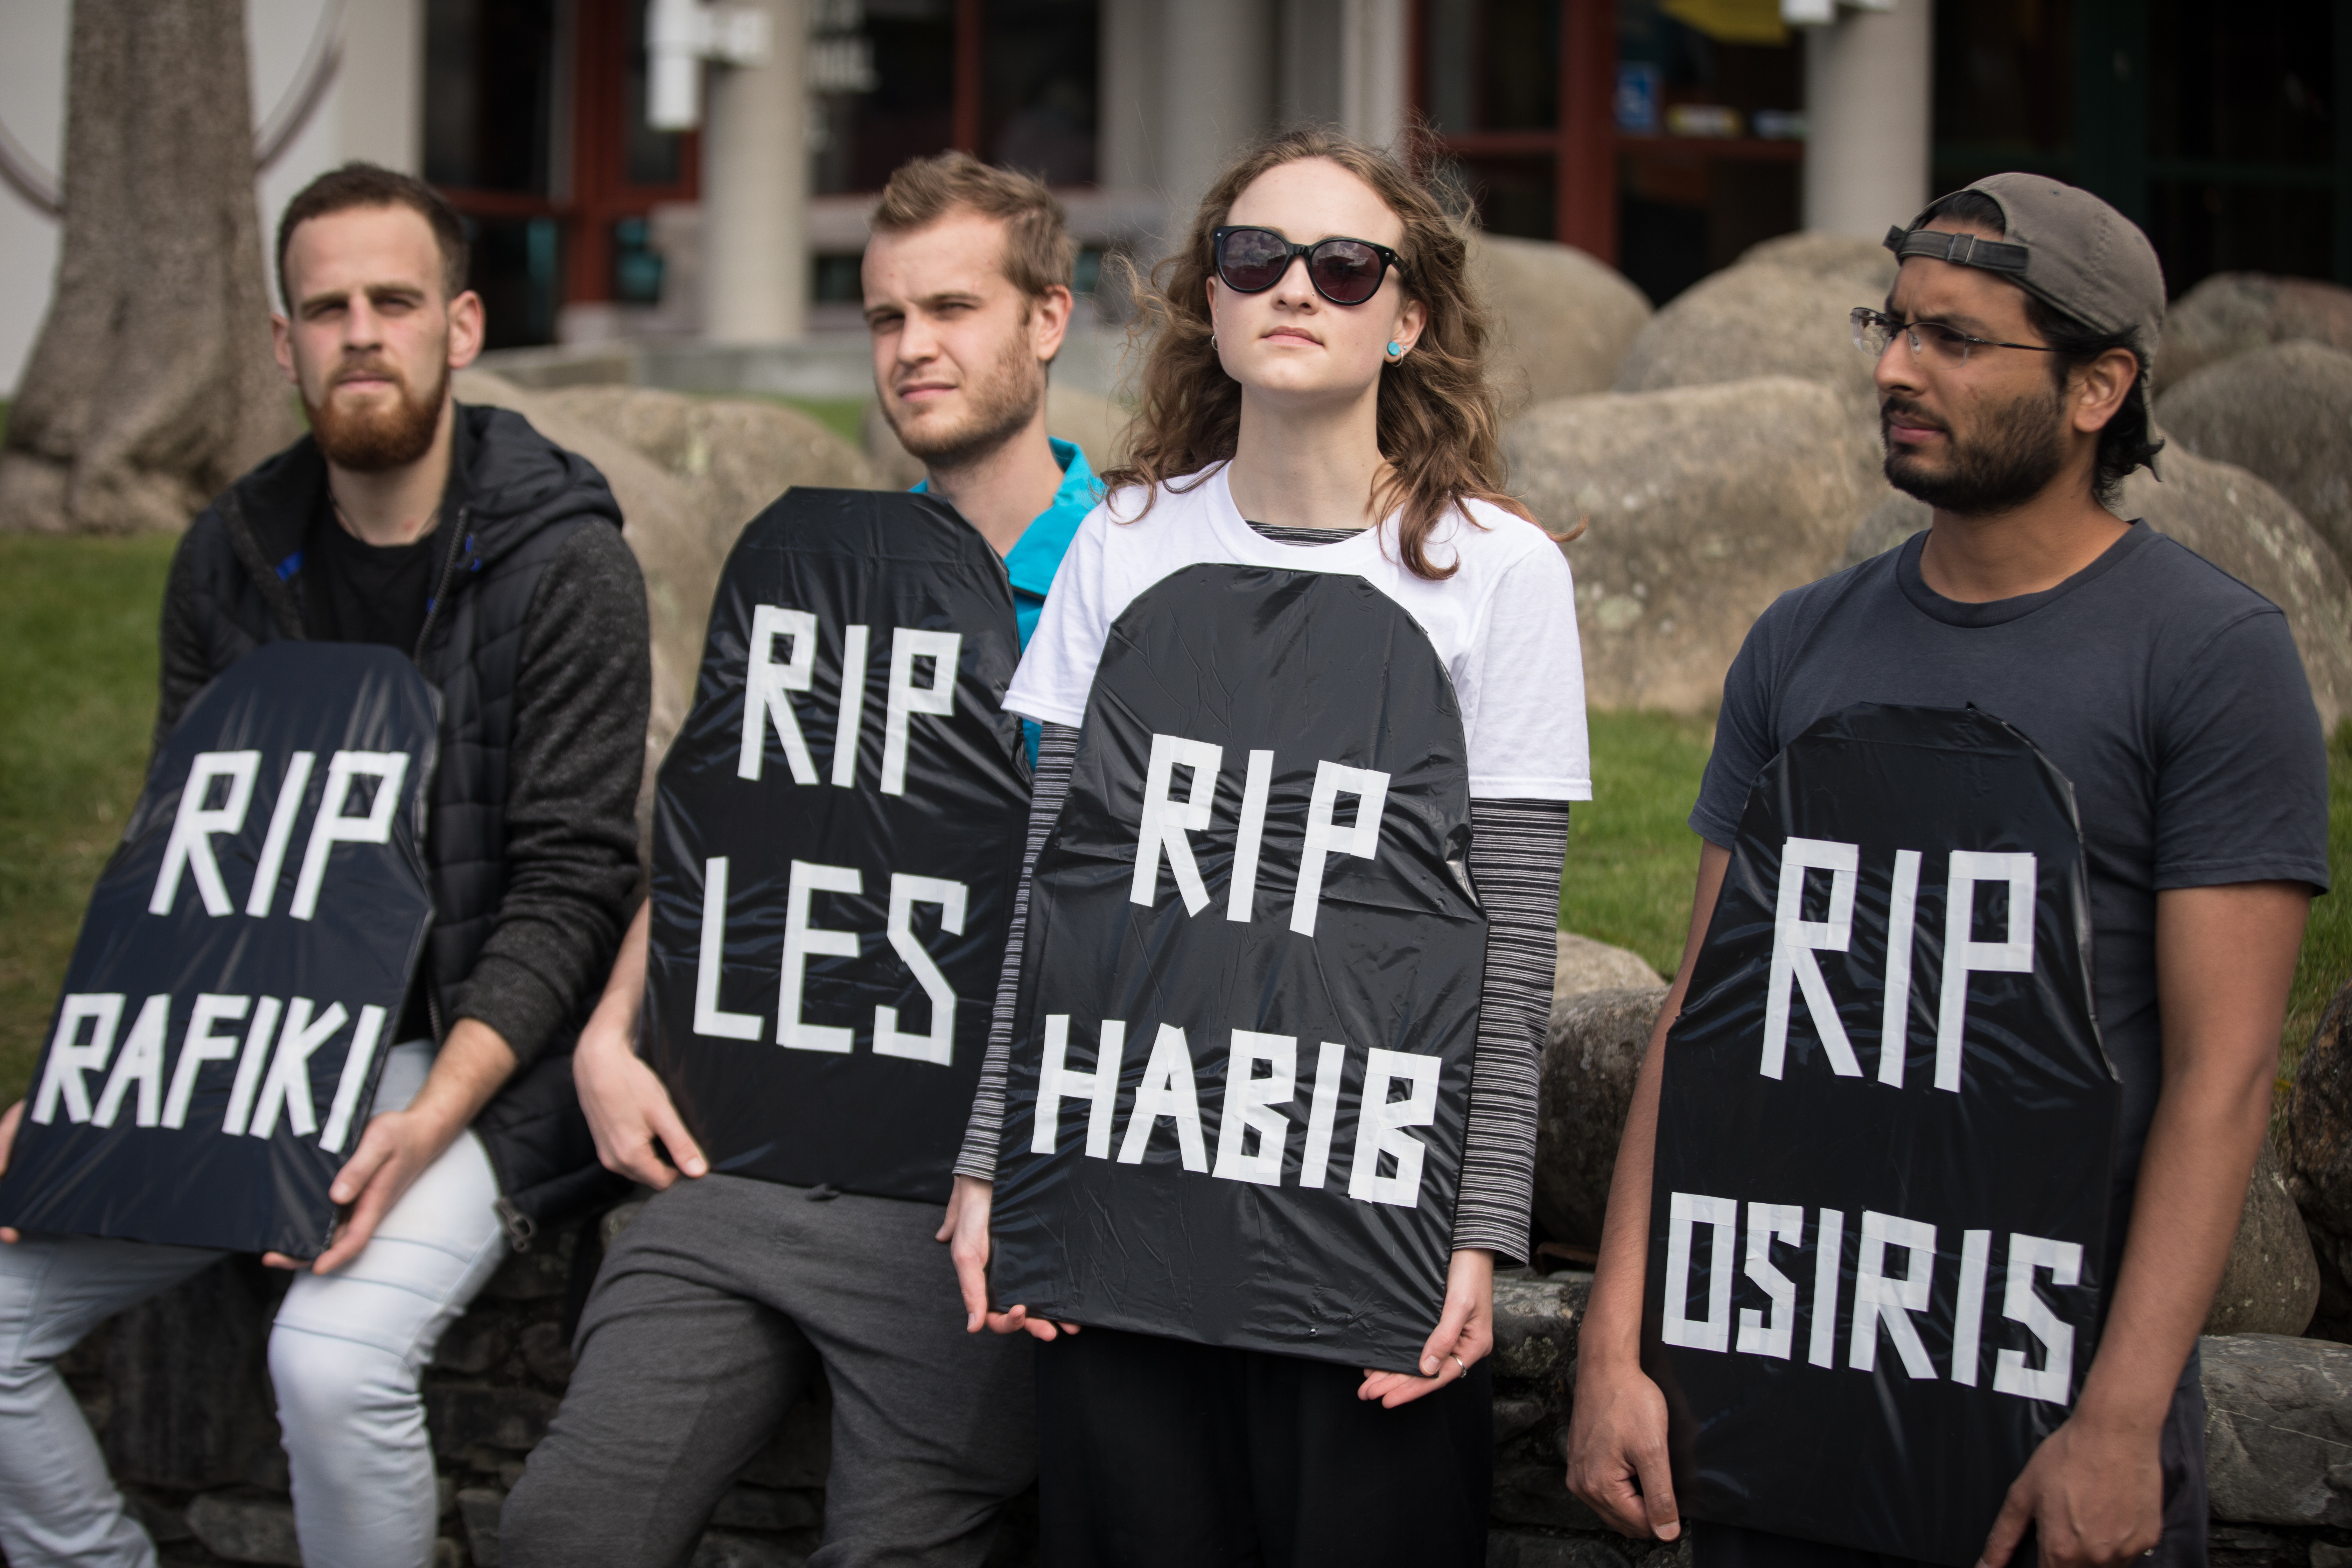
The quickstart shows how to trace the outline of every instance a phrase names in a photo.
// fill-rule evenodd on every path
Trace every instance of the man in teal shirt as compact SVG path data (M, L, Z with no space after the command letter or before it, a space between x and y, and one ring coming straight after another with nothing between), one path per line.
M977 1568L987 1554L1000 1508L1035 1475L1027 1338L968 1339L952 1311L954 1284L937 1205L771 1183L711 1170L659 1079L635 1050L647 957L648 919L641 908L573 1058L575 1081L604 1164L658 1192L608 1258L582 1319L577 1367L562 1405L505 1508L500 1552L511 1568L572 1568L687 1561L726 1489L821 1363L833 1394L832 1463L823 1514L826 1560ZM1045 376L1070 322L1074 253L1059 205L1040 183L954 153L914 161L895 174L877 207L862 272L877 395L894 431L928 470L920 489L950 503L1004 559L1024 648L1067 547L1101 489L1083 453L1045 432Z

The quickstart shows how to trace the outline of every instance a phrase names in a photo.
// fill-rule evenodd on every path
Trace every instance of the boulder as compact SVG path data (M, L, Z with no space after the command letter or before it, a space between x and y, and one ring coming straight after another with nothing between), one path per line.
M1839 563L1841 569L1864 562L1906 541L1911 535L1929 526L1932 513L1927 504L1891 489L1864 517L1852 532Z
M592 385L555 389L536 395L541 406L604 430L660 468L692 492L706 525L719 542L721 558L744 524L793 484L870 489L879 483L870 466L839 437L808 415L779 403L705 397L643 387Z
M1639 954L1574 933L1558 932L1554 1000L1595 990L1653 986L1661 984L1661 978Z
M2175 383L2160 398L2156 413L2177 448L2246 468L2274 487L2326 541L2342 566L2352 573L2352 354L2319 343L2300 341L2267 345L2206 366Z
M1543 1384L1564 1397L1576 1363L1578 1327L1589 1302L1592 1276L1580 1271L1545 1278L1506 1277L1496 1279L1494 1289L1494 1373L1498 1378ZM1561 1403L1555 1414L1566 1415L1566 1405Z
M1620 364L1612 386L1619 392L1636 392L1716 384L1767 376L1796 376L1834 388L1851 417L1874 434L1878 419L1873 361L1853 348L1848 317L1853 306L1882 304L1885 288L1861 285L1849 272L1769 262L1734 266L1707 277L1669 302L1643 328ZM1811 259L1830 250L1827 245L1808 245L1783 253Z
M199 1542L215 1556L235 1563L291 1565L296 1568L303 1562L296 1534L292 1506L285 1501L208 1492L193 1500L186 1511L187 1525Z
M1752 246L1737 258L1734 267L1771 266L1801 272L1844 286L1856 296L1849 305L1882 305L1895 279L1899 263L1880 241L1832 231L1805 230L1775 237Z
M2286 1186L2303 1217L2320 1266L2321 1298L2312 1332L2329 1339L2352 1339L2352 984L2347 984L2334 997L2295 1067L2281 1140Z
M2256 1524L2352 1527L2352 1468L2342 1458L2352 1451L2352 1346L2267 1334L2247 1334L2201 1340L2202 1384L2208 1405L2207 1449L2211 1515L2217 1520Z
M2321 1294L2318 1265L2302 1217L2289 1194L2277 1159L2267 1139L2258 1152L2234 1243L2202 1331L2211 1336L2248 1333L2302 1335L2310 1325Z
M2159 390L2171 386L2207 365L2275 342L2311 341L2352 353L2352 290L2317 280L2227 271L2207 278L2169 307L2153 369L2154 382Z
M1490 363L1507 408L1608 389L1627 350L1653 314L1648 299L1630 280L1591 255L1566 245L1482 233L1473 238L1470 263L1475 288L1490 308L1499 331Z
M1048 435L1078 446L1097 473L1126 459L1125 433L1130 417L1127 410L1111 400L1057 384L1048 384L1046 416ZM924 464L903 447L876 402L868 402L861 417L861 437L866 457L886 488L909 488L925 478Z
M2282 495L2245 469L2176 448L2160 457L2161 483L2142 468L2125 481L2120 515L2143 519L2266 597L2284 611L2327 732L2352 710L2352 581L2327 544Z
M1873 493L1877 454L1835 392L1818 382L1774 376L1727 384L1561 399L1539 405L1506 430L1512 485L1556 537L1584 531L1565 548L1575 573L1587 697L1594 707L1706 711L1719 702L1723 676L1753 619L1781 593L1832 571Z
M1538 1226L1554 1242L1592 1247L1600 1242L1617 1151L1642 1059L1668 988L1662 984L1591 991L1556 1000L1541 1067L1534 1211Z
M2322 719L2329 732L2352 709L2352 580L2324 541L2279 492L2244 468L2202 458L2175 443L2160 456L2161 483L2142 468L2126 480L2117 510L2174 538L2280 606L2287 617ZM1931 511L1924 502L1892 492L1853 531L1841 561L1847 565L1864 560L1927 527Z

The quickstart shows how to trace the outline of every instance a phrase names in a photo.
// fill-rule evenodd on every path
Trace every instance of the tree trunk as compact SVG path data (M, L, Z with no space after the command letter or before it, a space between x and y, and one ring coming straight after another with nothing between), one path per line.
M180 530L213 494L299 431L289 392L271 360L263 251L259 239L243 0L75 0L65 145L63 229L54 297L12 411L0 463L0 531L117 533Z

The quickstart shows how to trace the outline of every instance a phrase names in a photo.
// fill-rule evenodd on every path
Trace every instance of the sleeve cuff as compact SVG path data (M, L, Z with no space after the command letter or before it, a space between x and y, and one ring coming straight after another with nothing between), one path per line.
M484 954L460 991L455 1008L457 1016L475 1018L497 1031L516 1057L519 1068L529 1066L546 1051L568 1021L563 999L534 973L512 960L495 954Z

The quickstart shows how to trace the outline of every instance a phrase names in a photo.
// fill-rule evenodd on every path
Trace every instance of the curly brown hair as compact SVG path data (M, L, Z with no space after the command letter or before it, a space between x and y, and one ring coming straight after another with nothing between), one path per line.
M1457 568L1435 566L1426 552L1429 537L1444 517L1468 499L1486 501L1533 521L1524 507L1506 492L1501 424L1485 359L1492 333L1487 311L1468 280L1465 229L1397 157L1328 130L1301 127L1261 142L1229 168L1202 198L1185 244L1154 268L1148 282L1129 271L1139 313L1130 333L1147 344L1139 374L1139 406L1129 437L1129 460L1102 474L1106 492L1134 485L1146 488L1145 511L1162 483L1180 494L1192 487L1176 482L1233 458L1237 443L1242 386L1224 372L1213 343L1207 286L1213 268L1213 235L1244 189L1272 168L1306 159L1327 159L1365 182L1403 222L1399 283L1426 311L1426 325L1412 353L1383 368L1378 402L1377 445L1388 466L1370 500L1379 512L1400 511L1399 551L1406 568L1425 580L1443 581Z

